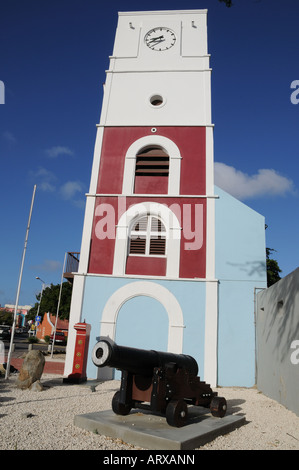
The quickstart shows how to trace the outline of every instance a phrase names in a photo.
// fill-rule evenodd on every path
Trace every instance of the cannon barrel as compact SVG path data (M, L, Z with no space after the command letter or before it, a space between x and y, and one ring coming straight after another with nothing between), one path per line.
M198 372L198 365L196 361L192 356L181 354L177 354L166 352L161 352L153 350L146 350L123 346L118 345L110 340L100 339L93 349L92 354L92 362L98 367L103 367L107 366L129 372L136 375L151 376L153 373L153 369L157 367L165 367L166 364L173 363L179 368L185 369L191 374L196 376Z

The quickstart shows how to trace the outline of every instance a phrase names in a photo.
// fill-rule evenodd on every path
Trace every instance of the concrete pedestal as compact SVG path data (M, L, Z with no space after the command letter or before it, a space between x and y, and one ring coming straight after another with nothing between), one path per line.
M228 433L245 424L245 416L235 415L228 415L223 418L219 418L213 417L208 409L197 407L190 407L188 413L188 422L184 427L178 428L172 427L168 425L164 416L154 415L147 411L143 410L132 410L129 415L123 416L117 415L111 410L96 412L75 416L74 421L75 425L89 431L115 438L119 438L125 442L145 449L158 450L191 450L199 447L213 440L217 437Z

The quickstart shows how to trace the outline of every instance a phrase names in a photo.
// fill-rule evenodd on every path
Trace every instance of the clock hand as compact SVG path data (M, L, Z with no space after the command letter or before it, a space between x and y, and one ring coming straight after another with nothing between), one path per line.
M155 38L153 38L148 41L149 43L156 42L161 42L165 40L163 35Z
M149 44L148 43L149 47L150 47L152 48L158 46L156 45L160 45L163 41L164 43L165 39L160 39L160 40L152 42Z

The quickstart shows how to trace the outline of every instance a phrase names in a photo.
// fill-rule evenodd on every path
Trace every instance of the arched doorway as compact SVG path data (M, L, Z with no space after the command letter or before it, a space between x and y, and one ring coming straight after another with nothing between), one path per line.
M160 351L167 351L168 341L169 319L164 306L157 300L148 296L137 296L126 301L120 309L117 318L116 325L115 342L120 345L143 349L152 349ZM115 371L114 379L121 379L119 371Z
M100 336L110 338L115 342L116 338L117 324L118 316L123 306L125 306L124 314L131 304L124 305L129 301L136 298L134 308L138 307L145 313L143 330L138 341L143 341L143 346L148 338L148 329L155 326L151 318L150 300L154 300L161 304L158 311L162 312L162 307L167 314L168 320L168 327L166 337L166 346L165 350L176 353L182 353L183 343L183 331L184 327L183 320L183 314L179 303L174 295L162 285L155 282L147 281L135 281L127 284L116 291L108 300L103 311L100 329ZM112 371L99 369L98 373L101 378L112 379ZM128 324L124 330L130 337L130 325ZM159 328L159 323L155 314L156 327ZM124 321L121 312L120 321ZM133 345L139 344L134 340ZM161 316L165 323L165 317ZM137 313L132 311L133 316Z

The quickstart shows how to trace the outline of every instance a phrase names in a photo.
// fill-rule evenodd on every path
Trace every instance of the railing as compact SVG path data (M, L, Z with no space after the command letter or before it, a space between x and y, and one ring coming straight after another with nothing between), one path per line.
M64 278L65 278L70 282L72 282L73 278L73 273L78 272L79 260L80 256L80 252L68 252L67 254L66 265L64 274Z

